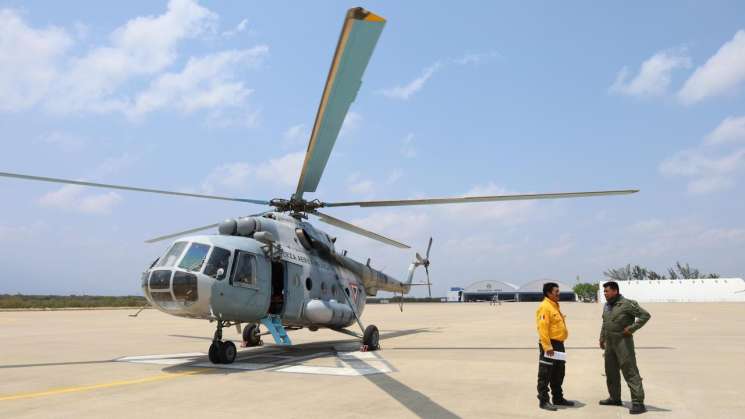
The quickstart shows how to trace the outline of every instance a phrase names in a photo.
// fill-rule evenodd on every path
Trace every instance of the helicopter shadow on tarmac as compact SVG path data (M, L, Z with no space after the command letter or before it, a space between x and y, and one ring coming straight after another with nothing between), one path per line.
M358 352L359 342L354 339L343 339L341 340L307 343L289 347L269 346L241 352L232 367L225 368L225 365L215 366L205 373L210 374L226 374L245 373L247 369L239 367L243 364L252 364L257 366L256 370L263 370L281 372L331 375L360 376L364 378L394 399L418 417L457 418L456 414L442 406L423 393L410 387L391 376L397 369L385 360L381 354L386 351ZM420 328L381 333L380 339L385 340L420 333L441 333L435 330ZM324 357L335 357L336 367L316 367L303 365L304 362ZM204 365L200 362L169 366L163 369L168 372L181 372L189 368ZM203 337L176 335L170 335L176 337L203 339ZM268 361L270 366L261 369L261 363L256 361ZM341 373L333 373L334 369Z

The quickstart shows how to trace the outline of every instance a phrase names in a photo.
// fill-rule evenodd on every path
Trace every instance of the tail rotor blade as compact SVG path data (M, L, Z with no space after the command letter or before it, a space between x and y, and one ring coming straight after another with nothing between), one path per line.
M429 257L431 248L433 239L434 238L430 237L429 242L426 253L426 258L428 261Z
M431 289L431 283L429 273L428 266L425 266L425 270L427 279L428 290L429 298L432 298Z

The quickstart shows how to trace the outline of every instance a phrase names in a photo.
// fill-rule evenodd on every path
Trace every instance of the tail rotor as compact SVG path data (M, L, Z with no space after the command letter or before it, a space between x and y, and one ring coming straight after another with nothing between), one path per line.
M428 295L430 299L432 297L431 290L431 283L429 273L429 268L430 262L429 257L433 239L434 238L430 237L426 252L426 256L422 257L417 251L416 256L416 262L417 266L423 266L425 269L427 281L426 285L428 286Z

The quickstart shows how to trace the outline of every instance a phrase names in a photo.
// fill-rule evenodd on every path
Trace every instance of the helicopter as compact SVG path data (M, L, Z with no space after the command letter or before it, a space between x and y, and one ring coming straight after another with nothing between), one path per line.
M379 331L376 325L364 325L361 318L368 297L383 291L406 295L414 285L431 285L429 277L431 237L423 257L417 252L404 279L397 279L371 267L369 259L363 264L336 250L336 239L308 222L311 216L325 223L401 249L410 249L408 245L331 216L324 210L337 207L388 207L587 197L636 193L637 189L560 193L478 196L394 200L329 202L306 198L305 194L316 191L346 115L360 88L362 77L386 22L384 18L357 6L347 11L320 102L296 189L289 197L264 200L172 191L3 172L2 177L253 204L274 207L269 211L235 218L150 239L146 243L177 239L140 276L143 295L153 307L170 315L216 322L216 328L208 353L209 360L216 364L229 364L235 361L238 349L232 341L223 339L222 329L235 326L243 339L243 347L262 345L261 336L271 335L277 345L292 345L288 332L305 328L313 332L323 328L353 336L361 341L363 350L379 350ZM427 275L427 284L413 284L415 270L423 265ZM218 234L195 234L216 227ZM360 331L349 330L356 323Z

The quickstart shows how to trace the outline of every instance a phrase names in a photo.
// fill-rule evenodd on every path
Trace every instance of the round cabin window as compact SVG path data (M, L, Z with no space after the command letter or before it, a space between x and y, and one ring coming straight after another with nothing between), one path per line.
M308 291L312 290L313 284L312 279L309 277L308 277L305 282L306 288Z

